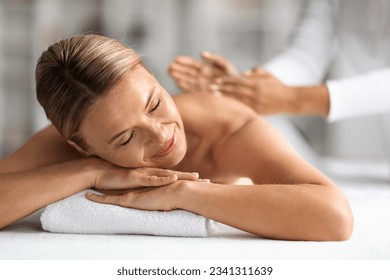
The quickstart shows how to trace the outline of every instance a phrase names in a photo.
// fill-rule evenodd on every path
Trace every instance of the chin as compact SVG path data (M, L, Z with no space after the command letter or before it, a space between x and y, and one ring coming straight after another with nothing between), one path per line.
M158 162L158 167L165 168L171 168L177 166L183 159L186 153L186 149L181 148L177 147L175 152L171 155L163 160L159 163Z
M175 149L172 153L165 157L161 158L155 162L157 166L157 167L164 168L171 168L176 166L182 161L186 154L187 150L186 142L184 141L180 143L182 144L181 145L177 145Z

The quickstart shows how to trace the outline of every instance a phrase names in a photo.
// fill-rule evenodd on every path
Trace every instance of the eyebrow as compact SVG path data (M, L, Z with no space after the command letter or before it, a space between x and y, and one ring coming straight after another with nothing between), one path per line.
M154 88L153 86L149 92L149 93L145 107L145 111L147 109L151 101L153 96L155 93L157 89L157 88L155 85ZM126 129L125 129L120 132L115 134L109 141L108 144L110 144L124 133L130 130L128 129L130 128Z

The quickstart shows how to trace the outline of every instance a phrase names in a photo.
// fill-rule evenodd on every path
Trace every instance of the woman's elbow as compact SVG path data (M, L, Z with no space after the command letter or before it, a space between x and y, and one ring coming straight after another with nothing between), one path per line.
M337 199L331 200L328 207L328 212L325 217L325 221L324 223L325 227L324 229L326 233L324 237L324 241L343 241L348 240L352 236L354 225L354 221L352 211L348 202L343 195Z
M352 211L348 203L347 204L344 211L339 211L343 213L339 213L340 219L340 227L336 235L336 240L342 241L350 239L352 235L354 227L354 220L353 216Z

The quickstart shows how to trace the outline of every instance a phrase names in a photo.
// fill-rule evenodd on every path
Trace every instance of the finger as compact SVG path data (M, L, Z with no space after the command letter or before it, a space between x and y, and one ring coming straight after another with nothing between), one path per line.
M166 169L158 168L140 168L133 170L130 174L130 178L134 183L134 187L145 186L153 186L155 187L167 185L175 182L180 179L183 180L196 180L199 178L199 174L195 172L184 172Z
M219 92L226 96L233 97L231 96L238 97L248 97L252 95L254 93L253 92L251 88L244 85L236 84L224 84L219 87Z
M211 91L212 92L218 92L220 89L220 85L218 84L210 84L207 89Z
M184 92L189 92L200 89L196 86L194 84L183 81L177 81L176 83L177 87L178 87Z
M174 72L173 70L170 74L173 79L175 80L176 84L181 90L186 91L192 91L198 89L198 83L195 77L193 77L189 75L184 74L180 72Z
M207 78L210 78L224 74L226 72L218 68L214 66L216 65L212 65L208 63L195 61L192 65L186 64L176 64L171 66L172 70L175 70L187 73L187 74L198 77L199 76Z
M174 76L177 81L183 82L194 85L197 85L199 80L199 75L194 75L182 72L176 72L175 71Z
M201 182L210 183L210 179L199 179L196 181Z
M87 199L88 199L95 202L105 204L111 204L120 205L121 197L120 195L98 195L93 193L87 192L85 195Z
M224 57L218 54L209 52L201 52L201 56L203 59L204 60L213 65L216 67L220 68L224 72L227 74L233 74L233 75L237 74L237 71L231 62Z
M155 175L143 177L140 183L140 185L145 186L157 186L155 187L167 185L175 182L178 180L178 176L175 174L176 175L164 176L157 176Z
M197 180L199 177L199 173L195 172L185 172L167 169L157 168L150 168L148 171L153 173L154 175L161 176L171 176L175 175L179 178L177 179L190 180Z
M252 73L255 75L267 75L270 73L268 72L264 69L260 67L255 67L252 69Z
M107 195L117 195L125 193L129 191L128 189L126 190L112 190L106 189L108 190L104 189L96 189L96 191L98 191L100 193Z
M177 87L181 89L183 93L184 92L191 92L195 90L196 89L193 84L188 83L184 81L177 81L176 83Z
M221 85L231 85L244 86L251 87L255 85L255 81L250 78L237 77L233 76L226 76L218 79L218 84Z
M195 172L193 173L183 172L179 172L175 174L177 175L179 180L190 180L195 181L199 179L199 173Z
M129 179L132 183L132 187L157 186L161 186L173 183L177 181L179 177L175 173L165 169L157 168L137 168L139 169L132 170L129 174Z
M253 75L254 73L252 69L248 70L247 70L242 73L243 78L244 77L248 77Z
M253 109L254 109L253 107L254 103L252 99L247 97L248 96L241 96L239 99L238 96L232 96L232 97L246 105L252 108Z
M172 64L180 65L182 66L191 67L197 69L201 67L203 63L203 62L200 61L195 59L195 58L188 56L178 56L173 62Z
M201 67L195 67L191 65L185 65L177 63L172 63L169 67L170 74L171 73L175 73L179 72L180 73L184 73L187 75L196 76L199 74L200 68Z

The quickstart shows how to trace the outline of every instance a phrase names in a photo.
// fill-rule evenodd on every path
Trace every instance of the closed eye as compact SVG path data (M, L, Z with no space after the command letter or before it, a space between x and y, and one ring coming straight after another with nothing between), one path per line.
M134 131L132 131L132 132L128 139L124 142L119 145L121 146L127 146L130 142L132 139L134 135Z
M163 99L159 98L156 105L150 110L150 114L151 113L158 109L158 108L161 104L162 100Z

